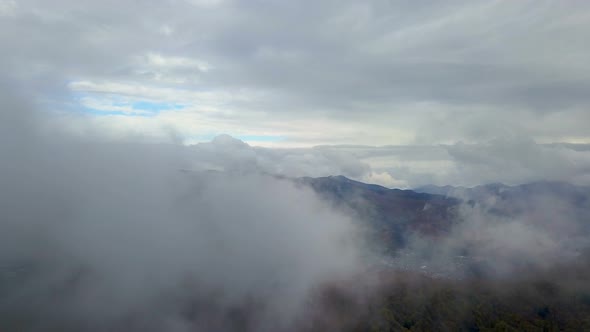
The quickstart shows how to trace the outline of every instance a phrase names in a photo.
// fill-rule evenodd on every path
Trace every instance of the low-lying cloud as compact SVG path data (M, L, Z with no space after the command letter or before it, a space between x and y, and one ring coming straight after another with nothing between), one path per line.
M3 161L0 170L1 195L0 250L2 296L0 311L3 327L22 331L57 330L226 331L275 331L295 328L314 289L327 282L349 276L359 268L356 232L353 221L324 203L311 190L299 187L288 181L252 172L201 173L189 171L191 162L183 157L184 147L133 144L83 143L64 137L49 137L35 129L37 117L18 101L2 108L0 151Z

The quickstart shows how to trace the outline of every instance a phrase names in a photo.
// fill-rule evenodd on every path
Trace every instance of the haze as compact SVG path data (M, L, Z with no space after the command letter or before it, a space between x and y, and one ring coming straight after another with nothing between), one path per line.
M590 293L585 276L589 275L590 149L590 3L586 1L368 1L150 0L146 1L0 0L0 328L12 331L299 331L438 330L484 330L504 326L463 303L478 301L480 286L495 294L515 294L515 281L535 288L525 296L545 295L517 322L530 322L536 327L582 327ZM439 282L469 299L448 304L425 295L395 308L397 296L416 286L420 294L438 293ZM457 309L465 323L453 325L455 313L419 322L440 307ZM552 298L535 287L540 279L558 289ZM419 281L408 286L402 282L407 274ZM418 308L402 319L406 305ZM526 326L509 322L515 330Z

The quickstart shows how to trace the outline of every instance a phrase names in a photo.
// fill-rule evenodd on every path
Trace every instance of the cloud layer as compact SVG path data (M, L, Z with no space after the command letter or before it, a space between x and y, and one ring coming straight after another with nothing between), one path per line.
M587 145L547 144L539 144L525 137L508 137L475 144L458 143L451 145L425 146L389 146L379 147L357 146L321 146L310 148L275 148L253 147L235 138L225 135L214 138L211 142L201 143L187 147L187 157L194 162L190 166L198 170L259 171L270 174L292 177L342 175L364 182L381 184L387 187L404 188L416 188L428 184L443 185L474 186L482 184L501 182L507 184L518 184L541 181L563 181L581 185L590 185L590 149Z
M251 171L223 173L182 172L192 165L183 146L138 144L87 143L65 136L45 136L38 128L39 118L20 102L5 94L0 115L0 154L4 161L0 166L0 294L0 320L4 326L23 331L57 330L66 331L134 330L139 331L258 331L297 330L298 322L305 322L306 308L315 289L324 283L352 276L360 266L356 227L352 220L321 200L309 189L297 187L291 182ZM231 169L233 160L223 160Z
M51 3L36 0L10 1L0 1L0 42L6 51L0 56L3 72L25 86L47 107L65 113L63 123L79 127L78 121L99 122L103 133L116 136L136 132L139 128L148 136L165 137L167 128L174 127L185 141L206 141L223 132L255 144L308 146L320 144L362 144L369 145L454 143L460 141L475 143L519 133L542 143L561 142L589 142L588 121L588 58L590 50L585 41L590 28L587 2L535 1L466 1L414 3L378 0L359 3L352 1L301 1L296 3L180 0L150 1L139 7L133 2L59 0Z

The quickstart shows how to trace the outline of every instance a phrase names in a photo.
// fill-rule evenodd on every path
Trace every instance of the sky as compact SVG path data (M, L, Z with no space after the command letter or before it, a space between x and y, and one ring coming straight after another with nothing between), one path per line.
M590 185L590 63L590 43L590 4L586 1L406 1L386 0L356 1L160 0L156 1L0 0L0 65L4 87L51 115L51 127L77 135L112 140L130 139L153 142L206 143L224 133L242 141L259 153L262 146L289 155L307 153L306 158L314 159L318 149L356 160L366 170L351 177L390 186L413 187L429 183L471 185L492 182L518 183L541 180L561 180ZM294 172L306 175L334 175L322 170L339 171L342 165L312 163L313 172Z

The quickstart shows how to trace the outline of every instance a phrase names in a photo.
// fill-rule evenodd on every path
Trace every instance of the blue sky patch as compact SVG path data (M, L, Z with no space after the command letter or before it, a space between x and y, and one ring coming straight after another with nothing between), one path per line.
M184 108L184 105L172 103L160 102L142 101L132 102L131 107L136 110L154 112L160 112L166 110L178 110Z
M161 102L126 98L119 96L109 95L105 96L101 95L83 94L78 94L76 99L81 108L82 112L98 116L118 115L127 116L136 116L147 117L154 116L165 111L184 109L185 105L171 102Z

